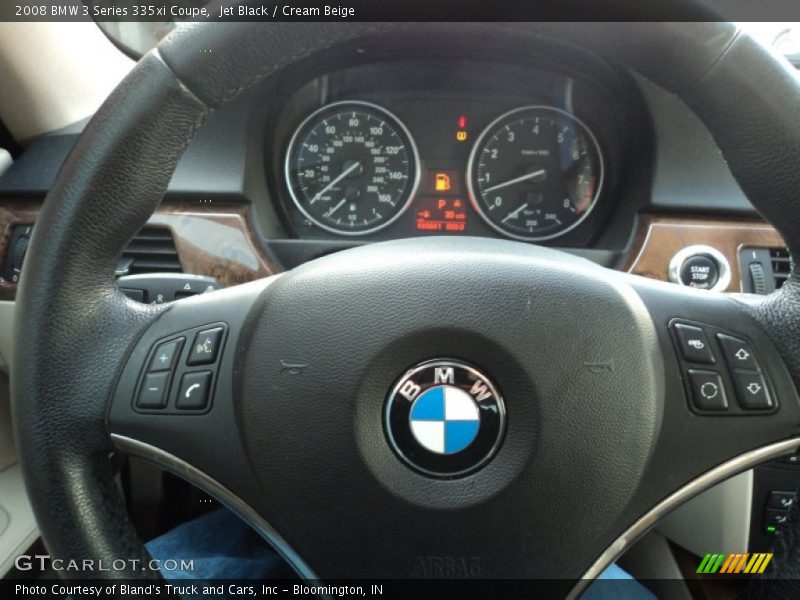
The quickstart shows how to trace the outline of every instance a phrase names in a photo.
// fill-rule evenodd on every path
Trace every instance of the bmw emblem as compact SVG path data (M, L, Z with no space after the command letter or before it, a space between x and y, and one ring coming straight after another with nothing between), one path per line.
M493 383L476 368L458 360L440 359L423 362L410 369L395 384L388 398L385 414L386 433L392 447L399 457L412 468L427 475L446 478L463 476L473 472L487 463L497 450L502 439L505 426L505 408L501 397Z

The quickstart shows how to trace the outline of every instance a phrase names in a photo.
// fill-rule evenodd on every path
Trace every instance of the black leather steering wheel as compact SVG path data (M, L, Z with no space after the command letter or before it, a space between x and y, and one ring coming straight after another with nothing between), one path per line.
M628 276L552 250L513 242L469 238L408 240L368 245L313 261L286 274L164 306L145 306L126 299L114 286L115 259L159 203L184 148L210 112L256 83L275 81L278 73L323 53L331 60L386 46L408 35L442 47L488 32L523 41L552 37L626 65L681 96L709 128L748 198L785 238L794 257L800 256L800 216L795 197L800 186L800 87L796 73L730 24L200 24L181 26L140 62L92 119L60 172L40 215L17 299L15 355L12 376L16 432L27 485L44 541L54 557L148 559L113 484L108 454L119 450L145 456L199 484L259 529L304 577L425 577L424 556L469 557L476 577L593 578L672 507L730 475L800 448L800 283L794 273L780 291L762 300L743 300ZM506 433L497 453L483 468L465 477L442 479L411 470L394 454L383 429L386 395L407 368L436 357L456 357L481 367L501 389L507 413ZM750 341L774 405L747 411L729 397L730 414L698 414L692 407L670 324L676 319L703 324L710 336L723 331ZM134 401L155 346L182 337L181 371L198 331L223 327L220 355L201 369L212 373L214 391L207 411L139 410ZM798 545L791 530L784 537L784 559L797 561ZM159 576L131 569L88 574L111 577Z

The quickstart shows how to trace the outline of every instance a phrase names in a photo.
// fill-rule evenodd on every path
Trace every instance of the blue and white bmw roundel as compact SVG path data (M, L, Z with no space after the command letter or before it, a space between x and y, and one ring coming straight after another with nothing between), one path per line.
M451 454L459 452L468 447L475 439L479 430L480 418L478 407L469 394L455 386L439 386L427 390L416 399L411 409L410 418L411 430L416 440L426 449L439 454Z
M489 462L499 449L505 430L505 406L497 388L491 380L477 368L459 360L442 358L424 361L405 372L395 383L388 395L384 414L386 439L396 454L407 466L426 476L449 478L462 477L475 472Z

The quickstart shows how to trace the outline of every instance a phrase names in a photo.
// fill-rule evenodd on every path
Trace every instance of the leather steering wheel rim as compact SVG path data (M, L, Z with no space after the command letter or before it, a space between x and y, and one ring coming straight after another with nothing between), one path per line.
M69 156L45 202L29 250L17 300L15 352L12 377L15 429L26 483L44 541L53 556L111 560L122 557L147 561L149 556L133 528L115 486L107 455L114 450L107 427L109 405L127 356L148 327L170 308L140 305L125 298L114 286L114 262L128 241L154 211L187 144L211 111L235 98L245 90L320 52L349 52L366 41L407 32L473 32L482 29L476 25L320 23L250 24L197 24L181 26L141 60L95 115ZM634 69L681 97L700 117L716 139L737 181L758 211L780 231L796 260L800 255L800 212L793 208L800 175L794 167L800 157L800 88L796 72L730 24L658 24L484 25L517 36L556 36ZM746 308L777 346L797 386L800 382L800 285L794 272L780 291ZM158 578L158 572L131 569L69 576Z

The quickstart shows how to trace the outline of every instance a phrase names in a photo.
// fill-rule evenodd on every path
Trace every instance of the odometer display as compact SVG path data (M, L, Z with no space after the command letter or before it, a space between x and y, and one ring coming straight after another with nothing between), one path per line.
M285 173L290 194L297 208L311 221L325 230L346 235L360 235L370 233L389 225L405 211L417 187L420 175L419 157L411 135L399 119L381 107L365 102L348 101L328 105L311 114L298 128L287 150Z
M587 126L569 113L552 107L534 106L512 110L493 121L478 138L470 156L468 168L468 188L473 205L489 225L507 236L527 240L545 240L561 235L573 229L584 220L594 206L601 190L603 178L603 162L598 142Z

